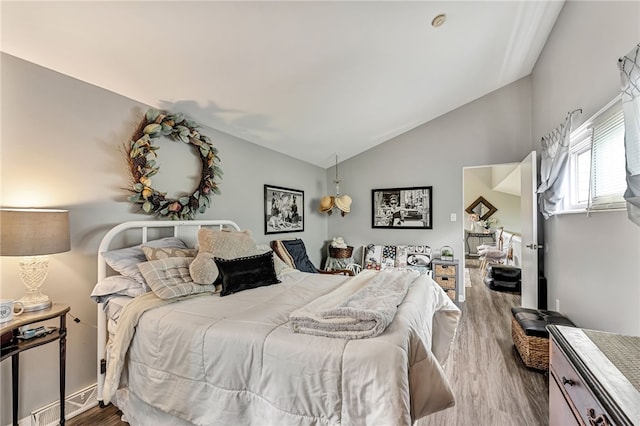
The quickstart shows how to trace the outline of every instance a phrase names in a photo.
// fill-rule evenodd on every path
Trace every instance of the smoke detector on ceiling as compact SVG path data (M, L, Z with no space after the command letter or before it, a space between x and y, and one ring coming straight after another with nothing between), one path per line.
M435 16L432 21L431 24L434 28L437 28L444 24L444 23L446 20L446 14L440 14L436 16Z

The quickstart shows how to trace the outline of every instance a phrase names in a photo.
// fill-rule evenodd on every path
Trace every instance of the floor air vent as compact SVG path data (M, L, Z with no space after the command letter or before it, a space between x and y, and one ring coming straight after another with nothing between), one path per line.
M97 394L96 385L93 385L68 396L65 400L65 418L69 419L97 405ZM31 426L47 426L59 424L60 416L60 403L57 401L31 413Z

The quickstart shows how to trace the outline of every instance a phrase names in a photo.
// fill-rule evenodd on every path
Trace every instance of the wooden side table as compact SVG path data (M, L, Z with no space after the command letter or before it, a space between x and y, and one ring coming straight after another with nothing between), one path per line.
M59 359L59 366L60 376L59 383L60 405L60 424L64 426L65 420L64 406L65 392L66 339L67 332L66 325L66 314L70 309L69 305L54 303L50 308L38 311L24 313L15 317L12 321L0 324L0 334L10 333L14 336L10 344L5 345L0 348L0 362L11 356L12 361L12 403L13 425L18 425L18 396L19 382L18 378L19 366L19 354L26 350L59 340L60 344ZM33 324L57 317L60 319L60 326L51 333L46 335L25 340L18 339L19 327Z
M465 231L466 237L465 235L466 252L469 257L479 257L477 247L482 244L496 244L496 237L494 232L486 233L481 233L475 232Z

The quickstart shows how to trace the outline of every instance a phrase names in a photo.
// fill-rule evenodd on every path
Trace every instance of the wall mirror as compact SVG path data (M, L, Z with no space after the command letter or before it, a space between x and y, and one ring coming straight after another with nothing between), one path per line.
M494 206L481 196L480 195L473 203L467 207L465 211L470 214L477 214L480 220L486 220L498 210Z

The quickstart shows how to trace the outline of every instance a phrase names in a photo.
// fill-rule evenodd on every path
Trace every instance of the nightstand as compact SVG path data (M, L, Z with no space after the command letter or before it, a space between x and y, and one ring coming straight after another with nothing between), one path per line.
M484 244L496 244L496 239L495 232L486 233L482 233L467 231L465 231L466 237L465 235L466 253L471 257L479 257L478 246Z
M11 356L12 361L12 403L13 425L18 425L18 397L19 383L18 379L19 365L19 353L58 340L60 341L59 362L60 378L59 382L60 404L60 425L65 423L64 415L66 347L66 314L70 309L69 305L54 303L50 308L38 311L24 313L15 317L12 321L0 324L0 334L13 333L13 339L9 344L3 345L0 349L1 356L0 362ZM29 325L59 317L60 325L52 333L26 340L18 339L19 327Z
M450 260L433 259L431 262L432 274L432 278L444 289L447 294L453 301L457 301L459 277L459 263L458 259Z

